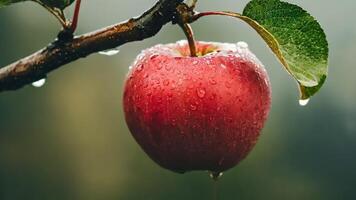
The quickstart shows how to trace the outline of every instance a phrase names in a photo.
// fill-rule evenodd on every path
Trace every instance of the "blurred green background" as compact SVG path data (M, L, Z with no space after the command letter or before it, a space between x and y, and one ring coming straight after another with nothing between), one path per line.
M150 160L135 142L124 121L121 98L124 78L130 64L141 50L158 43L168 43L185 38L177 26L168 25L153 38L121 46L119 55L109 57L97 54L70 64L50 74L45 86L39 89L29 86L15 92L0 93L0 200L63 200L67 199L84 200L144 199L149 200L213 199L213 183L205 172L195 172L181 175L162 169ZM326 31L330 45L330 69L328 79L323 89L304 108L298 105L298 92L295 82L290 78L264 43L253 30L242 22L233 19L220 17L205 18L192 25L198 39L208 41L235 42L244 40L265 65L270 76L273 89L273 102L271 114L258 144L251 154L239 165L226 173L219 182L219 199L260 200L264 199L315 200L356 199L356 78L355 56L356 50L355 1L349 0L338 1L324 0L290 0L306 9L316 17ZM4 66L41 48L54 39L59 29L58 22L43 9L33 3L23 3L0 9L0 66ZM154 0L119 1L115 0L85 0L83 4L78 33L84 33L139 15L153 4ZM198 10L242 10L248 0L228 0L214 1L200 0ZM72 12L72 7L67 10L69 16Z

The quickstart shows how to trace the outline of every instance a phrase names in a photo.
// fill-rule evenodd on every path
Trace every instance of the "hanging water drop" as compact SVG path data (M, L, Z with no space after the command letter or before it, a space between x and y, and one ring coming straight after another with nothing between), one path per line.
M113 56L119 53L120 50L116 49L112 49L110 50L104 51L100 51L99 54L107 56Z
M300 107L301 106L305 106L309 103L310 99L303 99L299 100Z
M41 87L45 84L46 80L44 77L43 79L41 79L32 83L33 88L34 87L38 87L37 88Z
M216 181L224 174L221 172L210 172L210 177L215 181Z

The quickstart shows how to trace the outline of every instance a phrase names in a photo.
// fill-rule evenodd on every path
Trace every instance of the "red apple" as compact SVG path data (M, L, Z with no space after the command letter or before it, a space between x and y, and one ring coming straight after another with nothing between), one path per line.
M184 40L174 44L158 45L143 51L138 57L130 70L125 84L123 102L126 121L133 136L146 153L157 163L164 168L181 173L193 170L208 170L214 172L221 172L233 167L243 159L244 159L254 146L259 136L270 109L271 93L268 76L263 66L254 55L250 52L246 43L229 44L206 42L197 42L198 57L190 57L188 44Z

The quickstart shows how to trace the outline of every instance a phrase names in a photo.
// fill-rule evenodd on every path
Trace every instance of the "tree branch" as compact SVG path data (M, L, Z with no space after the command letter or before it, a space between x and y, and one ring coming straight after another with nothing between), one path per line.
M129 42L142 40L153 36L160 31L163 25L174 20L176 12L176 7L184 0L159 0L153 7L137 18L133 18L125 22L118 24L90 33L73 38L62 33L57 40L53 42L43 49L27 57L0 69L0 92L10 90L15 90L40 79L45 78L48 73L68 63L97 52L117 47Z

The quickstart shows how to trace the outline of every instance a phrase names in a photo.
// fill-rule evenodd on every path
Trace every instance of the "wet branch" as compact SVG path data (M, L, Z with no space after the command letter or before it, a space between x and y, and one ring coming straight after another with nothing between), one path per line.
M163 25L174 20L176 8L184 0L159 0L153 7L137 18L133 18L125 22L114 25L97 31L72 38L70 34L64 32L60 33L58 39L43 49L27 57L13 63L0 69L0 91L16 90L24 86L40 79L45 78L48 73L66 64L89 55L97 52L114 48L129 42L142 40L153 36L160 31Z

